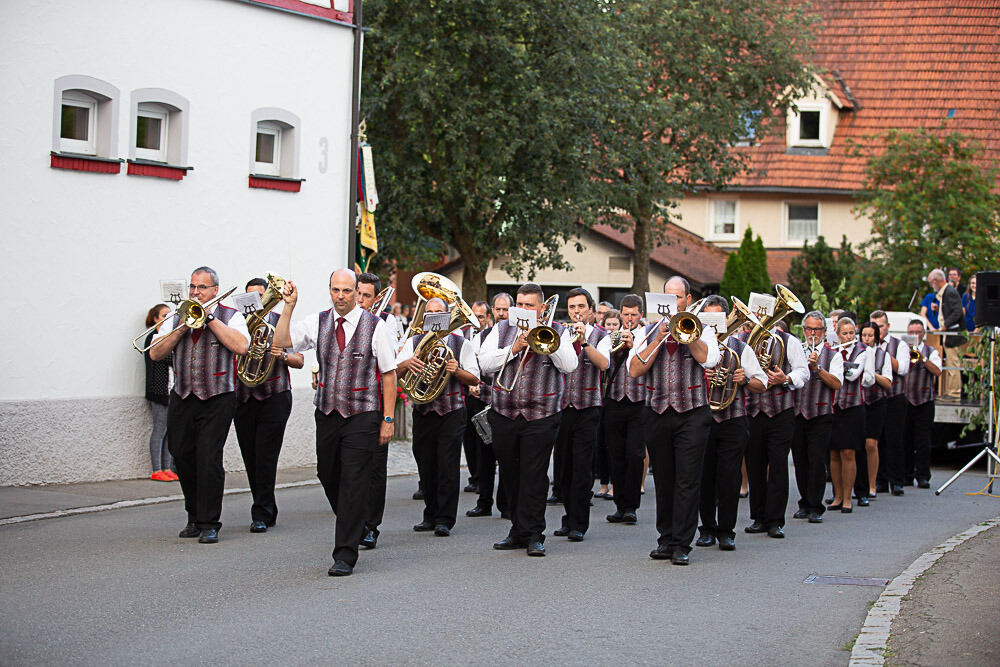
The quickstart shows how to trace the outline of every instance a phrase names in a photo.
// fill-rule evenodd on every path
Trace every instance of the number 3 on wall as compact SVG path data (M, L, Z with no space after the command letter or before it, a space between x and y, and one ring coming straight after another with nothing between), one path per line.
M327 156L328 152L328 141L326 137L321 137L319 141L321 159L318 166L319 173L323 174L327 172L328 158Z

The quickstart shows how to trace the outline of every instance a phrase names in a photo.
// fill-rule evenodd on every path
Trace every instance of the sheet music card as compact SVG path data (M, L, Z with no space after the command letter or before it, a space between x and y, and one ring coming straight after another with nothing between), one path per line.
M776 301L776 297L771 295L751 292L748 303L749 310L755 314L760 319L773 314Z
M510 323L523 330L529 330L537 326L538 320L538 314L536 311L515 307L510 307L508 315Z
M668 318L678 313L677 296L673 294L667 294L646 292L645 295L647 310L647 316L651 322L655 321L661 318Z
M161 299L163 302L177 305L186 299L187 291L187 281L180 279L174 280L160 280Z
M705 328L712 327L717 338L723 335L726 331L726 325L727 315L723 312L702 312L697 316Z
M433 332L446 331L450 322L451 317L449 313L425 313L423 320L422 329L426 332Z
M246 317L252 313L262 309L262 305L260 295L256 290L242 294L234 294L231 298L237 311L241 313Z

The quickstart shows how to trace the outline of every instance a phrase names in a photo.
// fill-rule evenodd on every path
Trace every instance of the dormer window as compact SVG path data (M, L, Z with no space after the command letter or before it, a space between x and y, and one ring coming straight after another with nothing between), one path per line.
M821 101L799 102L797 110L790 111L788 139L790 148L800 147L811 148L829 148L827 125L827 120L832 110L829 101Z

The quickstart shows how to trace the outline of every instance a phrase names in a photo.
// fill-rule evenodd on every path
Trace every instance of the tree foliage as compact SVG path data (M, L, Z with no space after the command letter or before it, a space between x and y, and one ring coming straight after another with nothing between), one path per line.
M946 132L942 130L889 131L865 145L853 145L852 155L867 157L864 187L857 193L858 203L854 212L867 216L872 222L871 238L859 246L867 260L854 272L853 289L859 296L864 307L878 307L890 310L906 310L914 291L919 295L927 290L925 280L930 268L953 266L962 267L964 276L978 270L996 267L1000 249L999 199L993 190L997 187L998 172L994 166L984 166L980 147L958 132Z
M767 268L766 251L759 235L754 238L752 231L748 226L741 243L739 249L730 254L727 259L723 278L720 285L720 294L728 300L734 296L746 302L751 291L768 294L772 293L772 286Z
M832 295L836 304L843 295L845 285L852 280L856 269L857 259L851 244L844 235L840 247L836 252L821 235L811 246L806 240L802 253L792 258L789 269L787 287L809 306L809 295L814 295L813 280L817 280L821 286L823 295Z
M803 4L780 0L646 0L614 3L628 31L621 42L624 55L632 66L612 109L612 118L600 134L601 158L599 177L604 201L614 209L628 213L609 221L624 231L633 230L636 250L632 291L641 294L648 288L649 249L672 240L666 237L667 223L676 216L676 200L698 188L719 189L747 168L748 153L734 146L752 136L760 137L767 129L784 132L784 112L812 80L806 69L813 18Z

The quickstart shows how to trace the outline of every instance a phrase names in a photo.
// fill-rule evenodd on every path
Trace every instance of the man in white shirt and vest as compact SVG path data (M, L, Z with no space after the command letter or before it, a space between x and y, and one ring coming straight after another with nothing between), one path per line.
M232 308L217 304L208 314L203 328L194 329L181 325L179 316L174 316L171 330L158 336L149 352L151 360L158 361L174 352L175 381L168 407L168 446L175 462L184 497L188 520L179 537L198 538L200 543L218 543L225 474L222 461L224 444L234 415L236 382L234 354L245 354L249 346L249 338L244 317ZM211 267L203 266L193 270L189 286L189 298L203 304L215 298L219 291L218 275Z
M357 304L357 275L349 269L338 269L331 275L329 288L334 307L293 323L291 319L298 296L294 282L286 282L284 299L286 304L278 323L274 344L299 351L315 348L319 368L319 386L316 394L317 474L336 517L334 563L327 573L333 576L350 576L357 561L359 543L363 535L373 463L377 448L386 447L393 434L393 415L396 395L395 344L385 322Z
M942 359L937 349L924 343L925 328L922 320L914 319L908 324L907 333L916 338L917 343L913 346L920 354L920 360L911 365L906 377L905 394L907 403L906 428L904 439L904 485L912 485L915 474L918 487L926 489L930 487L930 475L931 430L933 425L935 398L937 391L937 380L942 372Z
M880 309L871 313L870 318L879 328L881 339L880 345L890 359L892 368L892 385L888 391L889 396L887 400L885 422L879 442L879 471L877 479L877 492L891 491L893 495L903 495L903 471L904 463L903 446L904 422L906 415L905 376L909 373L910 361L910 347L897 337L890 334L887 314Z
M575 370L578 362L570 333L557 323L552 324L560 338L560 345L553 354L538 355L528 348L527 333L509 320L498 322L483 342L479 355L479 363L482 374L497 373L493 388L492 405L488 418L492 430L494 450L508 497L512 525L507 537L493 545L498 550L525 549L528 556L544 556L545 507L549 480L547 470L560 422L562 399L565 389L565 374ZM535 311L540 316L544 309L544 293L538 284L528 283L520 287L516 296L516 307ZM523 367L519 378L511 391L500 390L499 385L510 387L523 360ZM501 370L509 354L509 363Z
M669 335L669 318L664 317L660 322L648 325L643 333L646 338L634 347L629 358L629 373L633 378L646 377L648 393L644 430L653 470L656 493L658 543L649 557L662 560L670 559L675 565L687 565L698 520L702 466L712 421L704 369L715 368L720 358L718 342L713 329L704 326L700 338L688 344L680 344ZM664 293L677 295L677 311L687 310L692 300L688 281L681 276L673 276L664 284Z

